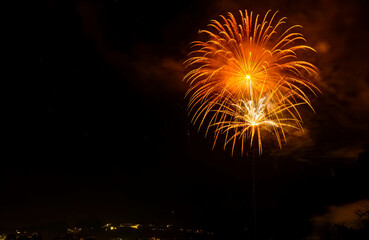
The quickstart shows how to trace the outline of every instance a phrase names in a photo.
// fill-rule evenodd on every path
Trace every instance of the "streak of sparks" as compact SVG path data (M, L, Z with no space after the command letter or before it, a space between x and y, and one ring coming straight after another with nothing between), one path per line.
M273 96L272 94L267 97L255 98L252 99L240 98L236 103L234 98L229 98L227 102L221 102L226 106L221 106L221 110L217 110L217 113L222 115L223 120L213 123L212 126L216 126L214 146L218 137L219 133L225 134L224 149L228 144L232 144L232 155L237 138L241 140L241 151L242 153L246 142L250 142L250 148L252 147L255 136L257 137L259 153L260 155L262 152L262 138L261 131L264 130L269 132L275 136L280 148L282 140L286 140L285 135L286 128L302 129L301 125L299 120L289 113L289 108L295 108L297 104L288 105L282 101L278 104L273 103Z

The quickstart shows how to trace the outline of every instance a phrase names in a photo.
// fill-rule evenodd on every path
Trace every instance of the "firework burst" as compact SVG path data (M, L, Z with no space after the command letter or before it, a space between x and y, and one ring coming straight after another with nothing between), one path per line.
M225 133L225 146L232 141L232 153L237 137L241 138L242 152L245 141L249 140L252 146L254 135L258 137L259 152L261 153L261 137L260 130L271 128L281 148L281 139L285 139L284 128L289 127L301 128L302 119L296 107L301 104L307 104L312 108L310 101L303 89L307 89L314 93L318 90L310 80L317 76L317 68L312 64L298 58L298 52L305 51L316 51L307 45L303 35L295 30L302 26L296 25L284 30L279 31L287 18L276 19L277 12L271 15L269 10L260 22L257 14L255 18L252 13L240 11L240 22L238 23L232 14L228 12L228 18L221 15L221 22L213 19L208 26L210 30L200 30L199 32L207 35L208 41L192 41L193 50L185 62L188 71L183 80L189 83L190 87L186 94L189 98L189 112L193 115L192 122L198 124L200 129L208 119L206 134L211 126L215 126L215 143L220 133Z
M272 93L268 93L267 96L248 99L247 96L235 99L236 98L228 98L220 103L218 110L215 110L215 115L217 119L211 126L215 126L215 132L214 147L220 133L225 134L224 149L229 143L232 147L232 155L237 139L241 140L241 152L242 154L246 142L250 142L250 149L252 146L255 138L257 138L259 153L260 155L262 152L262 138L261 131L267 131L275 137L280 147L281 147L282 140L286 141L285 132L288 128L298 129L302 130L301 121L293 114L296 110L297 106L304 103L292 103L286 100L290 97L279 99L279 102L275 102L274 94L278 92L277 87Z

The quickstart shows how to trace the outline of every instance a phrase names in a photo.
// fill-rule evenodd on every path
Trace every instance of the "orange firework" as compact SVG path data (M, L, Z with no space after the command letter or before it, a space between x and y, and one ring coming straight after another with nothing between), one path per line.
M188 72L183 79L191 86L185 95L189 97L189 112L193 114L192 123L199 123L199 129L208 118L207 132L211 126L215 126L215 143L220 132L226 132L225 145L233 140L232 153L236 137L241 136L242 152L244 143L248 138L252 146L253 136L257 133L260 154L261 152L261 139L260 130L265 128L272 129L281 148L281 134L285 138L284 127L294 127L302 129L300 123L302 119L296 107L301 104L307 104L312 108L310 101L303 89L308 89L312 92L318 90L310 80L317 76L317 69L313 64L299 59L297 54L301 51L316 51L305 44L303 34L293 31L302 26L296 25L278 33L285 22L286 18L276 19L276 11L272 16L268 10L261 22L258 15L254 18L252 13L240 11L240 22L238 23L232 14L228 12L228 18L221 15L222 23L213 19L209 25L210 30L200 30L199 33L206 33L208 41L195 41L191 44L193 49L185 63ZM229 136L231 128L233 135Z

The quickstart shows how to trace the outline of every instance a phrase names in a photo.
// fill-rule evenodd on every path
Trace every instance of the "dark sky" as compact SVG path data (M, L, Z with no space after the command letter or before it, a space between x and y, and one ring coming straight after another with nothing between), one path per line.
M238 155L232 156L219 145L212 151L212 139L191 125L186 110L185 92L187 85L181 81L184 74L183 63L189 50L188 43L198 38L197 31L206 28L206 24L220 14L246 9L263 14L269 9L280 11L279 17L287 16L289 25L300 24L304 26L302 31L310 46L318 51L313 60L320 70L319 86L323 93L311 99L317 113L303 110L305 132L298 135L290 135L282 150L266 146L262 157L257 160L257 199L259 228L264 229L263 236L278 239L300 239L313 233L313 217L324 213L332 206L341 206L369 198L367 186L369 135L369 52L367 46L369 39L367 14L369 10L364 1L240 1L134 1L49 1L41 2L36 31L25 21L18 30L6 21L2 23L6 32L25 31L23 38L32 38L37 34L36 62L39 55L39 75L32 80L25 70L18 69L20 79L14 79L17 86L7 107L12 115L7 132L0 176L0 227L34 226L58 222L71 225L91 219L121 222L126 221L168 223L202 227L213 231L222 227L236 236L250 221L251 180L250 162Z

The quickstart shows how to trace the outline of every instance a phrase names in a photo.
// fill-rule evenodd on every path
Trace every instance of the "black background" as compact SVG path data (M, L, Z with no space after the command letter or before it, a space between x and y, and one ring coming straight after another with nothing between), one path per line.
M302 137L292 136L281 151L273 145L265 146L264 154L257 159L257 200L260 237L278 239L300 239L312 233L311 217L325 212L328 206L347 203L367 198L368 146L369 100L367 47L368 33L367 8L362 1L283 1L263 2L241 1L128 2L118 1L42 1L36 17L38 23L8 21L9 13L3 16L3 32L8 37L16 32L13 45L3 44L4 52L14 59L14 77L3 80L11 84L10 92L5 89L5 119L9 120L3 127L5 141L0 178L0 224L4 229L55 224L71 226L88 222L138 222L171 223L215 231L218 238L244 236L251 220L251 181L250 161L236 153L232 158L228 149L224 152L220 143L212 150L212 137L204 138L204 131L192 126L187 115L185 93L187 85L181 81L184 74L183 63L189 50L188 43L198 38L197 31L205 28L208 21L231 10L236 16L238 9L250 9L262 15L269 9L280 10L280 17L287 16L289 25L300 24L304 26L303 32L309 44L319 52L313 61L321 71L319 86L324 94L312 99L317 114L303 109L306 132ZM20 67L16 61L27 62L27 57L14 56L22 43L34 38L36 34L37 40L30 50L36 50L32 57L38 65L39 72L36 77L30 77L28 67Z

